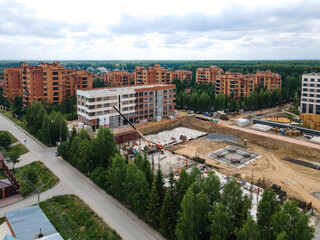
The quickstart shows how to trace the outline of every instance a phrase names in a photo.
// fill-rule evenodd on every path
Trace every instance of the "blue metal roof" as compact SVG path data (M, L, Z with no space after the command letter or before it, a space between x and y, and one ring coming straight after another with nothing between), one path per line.
M41 227L41 232L45 238L47 236L54 235L55 237L49 239L63 240L60 234L56 234L57 232L53 225L51 223L38 205L34 205L36 206L29 207L8 212L4 213L14 233L19 240L34 240L39 233Z

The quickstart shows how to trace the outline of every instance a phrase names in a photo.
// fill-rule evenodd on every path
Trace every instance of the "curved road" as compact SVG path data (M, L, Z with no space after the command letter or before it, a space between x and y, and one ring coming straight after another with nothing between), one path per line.
M137 239L141 240L164 239L161 235L146 224L130 211L97 186L90 180L77 170L64 161L55 157L53 148L48 148L42 144L28 133L0 114L0 130L5 130L11 133L22 143L27 140L26 145L30 152L34 154L36 158L40 160L60 179L60 184L47 192L49 194L43 193L44 198L40 196L41 199L46 199L55 194L54 188L59 187L60 191L56 191L56 194L64 194L66 193L73 194L79 197L108 224L124 239ZM34 195L30 200L26 199L3 208L1 208L0 215L7 211L21 207L25 207L35 203L37 199Z

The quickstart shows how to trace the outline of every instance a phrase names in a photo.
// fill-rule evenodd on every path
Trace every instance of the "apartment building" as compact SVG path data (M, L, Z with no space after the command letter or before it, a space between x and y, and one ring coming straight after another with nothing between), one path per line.
M77 101L78 121L83 124L90 125L95 129L100 126L108 126L111 128L117 128L127 124L113 108L113 106L117 107L131 122L135 123L145 119L156 119L157 115L162 117L172 115L175 108L174 97L174 93L175 85L169 84L155 84L153 85L140 85L121 87L102 88L98 89L84 90L77 90Z
M87 71L75 71L66 69L57 62L51 63L53 64L42 63L38 66L31 66L26 63L22 63L21 67L15 68L7 68L4 70L5 76L5 81L4 96L8 98L11 102L16 96L23 96L23 103L24 107L30 104L34 101L46 101L52 103L61 103L64 97L73 96L76 89L81 89L92 88L92 77Z
M22 96L22 83L21 81L22 69L18 67L14 67L10 68L5 68L4 71L4 76L3 91L4 97L11 101L16 97L18 96Z
M185 81L190 82L192 81L192 71L184 70L177 70L173 72L172 73L172 79L175 79L180 81L183 82Z
M196 71L196 83L205 85L214 84L217 78L221 77L223 73L223 69L221 69L216 66L211 66L208 68L198 68Z
M104 76L104 80L105 86L109 87L122 86L127 86L134 81L134 74L130 73L126 71L111 71L113 72L105 73Z
M221 92L225 95L230 96L234 96L236 99L241 96L241 94L244 96L249 96L251 92L253 92L255 88L256 78L257 77L253 74L241 75L243 74L239 73L226 72L225 74L218 77L215 82L215 88L216 94L220 94L218 93Z
M309 73L307 74L303 74L302 77L301 101L299 111L303 113L312 114L320 114L320 73Z
M147 68L139 66L136 66L135 71L135 85L150 84L156 84L154 83L163 84L172 84L172 73L170 70L162 68L159 64L155 64L153 67L151 66Z
M272 91L276 88L279 87L281 88L281 78L280 74L274 73L273 74L270 70L266 70L266 71L257 72L256 77L257 75L257 80L256 85L258 85L266 87Z

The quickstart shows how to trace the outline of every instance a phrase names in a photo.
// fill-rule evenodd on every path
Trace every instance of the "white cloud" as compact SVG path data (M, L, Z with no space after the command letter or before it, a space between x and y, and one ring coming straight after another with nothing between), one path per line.
M266 1L246 0L229 0L223 1L201 0L197 1L165 0L155 3L144 0L133 1L129 0L113 1L93 0L89 1L63 0L48 1L38 0L0 0L0 59L124 59L301 59L319 58L320 46L319 40L320 32L319 26L320 22L320 2L311 0L270 0Z

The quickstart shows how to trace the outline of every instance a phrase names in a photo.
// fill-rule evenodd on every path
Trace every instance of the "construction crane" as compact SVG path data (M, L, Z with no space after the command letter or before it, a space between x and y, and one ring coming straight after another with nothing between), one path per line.
M114 105L113 107L125 121L129 123L130 125L138 134L149 146L151 150L159 150L163 149L163 146L161 144L157 143L147 140L143 134L126 118Z

